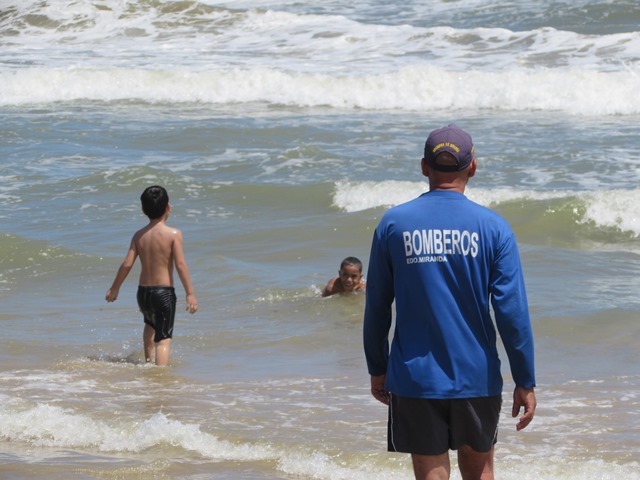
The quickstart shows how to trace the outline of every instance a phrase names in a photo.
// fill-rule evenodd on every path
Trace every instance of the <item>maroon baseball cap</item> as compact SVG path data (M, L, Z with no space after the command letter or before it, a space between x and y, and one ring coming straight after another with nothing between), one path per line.
M474 148L471 136L466 132L453 124L447 126L436 130L430 133L425 144L424 154L424 158L428 163L429 167L439 171L448 172L462 171L469 166L475 156L474 152ZM458 164L447 164L439 163L437 159L438 155L443 152L450 152L455 158Z

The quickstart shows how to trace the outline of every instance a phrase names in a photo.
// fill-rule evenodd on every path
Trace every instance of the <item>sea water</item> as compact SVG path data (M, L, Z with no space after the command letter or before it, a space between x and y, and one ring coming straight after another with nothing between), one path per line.
M384 210L427 191L419 166L427 132L454 121L473 135L480 166L466 193L472 200L496 210L510 222L519 241L536 340L538 411L532 425L518 433L510 415L513 384L504 354L504 408L495 455L498 479L640 479L640 128L640 8L636 2L376 1L294 1L0 0L0 327L0 479L411 479L409 457L386 452L386 408L371 398L361 339L363 295L321 298L320 291L346 256L358 256L367 267L371 234ZM146 224L139 205L140 192L153 183L168 188L173 209L168 223L183 230L186 256L200 306L195 316L184 312L184 290L177 283L178 307L170 368L145 365L142 354L142 321L135 302L137 265L113 305L103 300L135 230Z

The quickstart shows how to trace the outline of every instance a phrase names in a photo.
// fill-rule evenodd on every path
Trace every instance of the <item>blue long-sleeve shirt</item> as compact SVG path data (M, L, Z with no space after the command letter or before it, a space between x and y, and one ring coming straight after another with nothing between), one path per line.
M465 398L501 395L503 383L496 342L497 336L490 310L494 311L495 323L508 356L512 375L517 386L528 388L535 386L533 338L519 253L514 234L506 221L494 212L471 201L461 193L435 190L387 211L375 230L369 261L363 334L366 359L370 375L386 375L386 389L398 395L421 398ZM391 348L388 341L392 322L392 306L395 300L396 311L395 326Z

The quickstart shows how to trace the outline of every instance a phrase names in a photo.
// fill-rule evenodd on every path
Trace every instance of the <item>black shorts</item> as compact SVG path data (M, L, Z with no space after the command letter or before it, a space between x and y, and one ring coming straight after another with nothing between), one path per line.
M144 323L154 328L155 332L154 340L156 343L167 338L172 338L176 308L176 296L174 287L158 286L139 286L137 293L137 300L139 308L144 318Z
M489 452L497 440L498 424L502 401L502 396L456 399L426 399L402 397L391 394L388 425L388 451L427 455L441 455L450 449L455 450L466 444L478 452Z

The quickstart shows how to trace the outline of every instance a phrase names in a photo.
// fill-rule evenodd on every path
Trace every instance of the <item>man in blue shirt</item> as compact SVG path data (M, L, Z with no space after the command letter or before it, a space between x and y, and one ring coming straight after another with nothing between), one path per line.
M503 383L498 355L496 326L506 351L515 385L512 414L515 418L524 406L524 413L515 427L520 431L532 421L536 406L533 338L523 277L516 239L507 222L496 213L467 199L464 194L467 183L476 172L477 162L471 137L453 124L431 132L425 144L422 172L429 180L429 193L386 211L373 236L368 273L363 338L373 397L389 406L388 451L411 453L416 479L448 479L450 474L449 449L458 450L458 463L463 479L493 479L493 454L496 441ZM389 333L392 326L392 303L396 310L392 345L389 349ZM491 307L494 313L495 326L490 314Z

